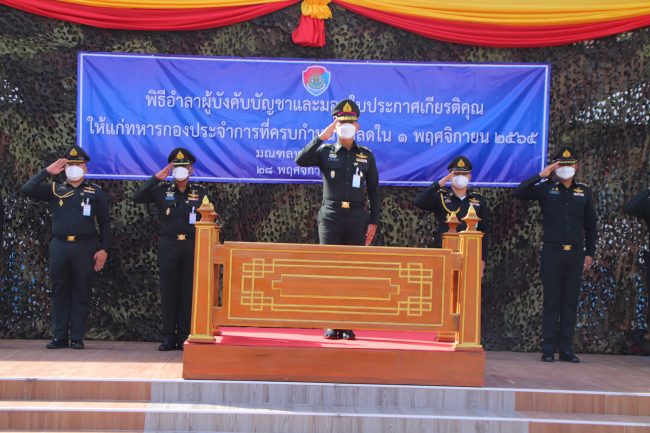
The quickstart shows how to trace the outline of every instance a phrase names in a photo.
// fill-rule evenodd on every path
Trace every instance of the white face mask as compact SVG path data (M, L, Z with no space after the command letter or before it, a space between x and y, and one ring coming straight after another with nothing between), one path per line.
M462 175L458 175L452 178L452 185L460 189L464 188L468 185L469 179L467 176Z
M173 169L172 175L174 179L178 181L182 181L188 178L189 176L189 171L186 167L178 166Z
M75 165L68 165L65 169L66 176L68 180L73 181L77 181L83 177L84 175L84 170L81 166Z
M563 180L567 180L572 178L575 174L575 167L564 166L556 169L555 172L558 177Z
M355 132L356 134L356 129L354 125L349 123L345 123L337 126L337 133L339 137L345 139L349 139L354 138Z

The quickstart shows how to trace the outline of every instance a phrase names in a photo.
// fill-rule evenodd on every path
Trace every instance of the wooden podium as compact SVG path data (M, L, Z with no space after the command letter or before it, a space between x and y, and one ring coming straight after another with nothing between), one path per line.
M191 334L184 348L183 376L188 379L220 379L479 386L483 385L485 354L480 344L481 256L481 233L476 230L478 219L472 207L464 219L468 229L456 234L454 222L450 221L452 228L445 238L445 248L435 249L233 242L219 243L219 226L215 223L216 215L211 204L204 202L199 210L203 218L196 225L196 244ZM288 339L289 330L317 329L319 334L325 328L377 331L372 339L380 343L337 341ZM400 337L391 336L389 346L381 346L382 332L399 331ZM259 330L258 334L242 333L236 330ZM415 335L421 346L414 345Z

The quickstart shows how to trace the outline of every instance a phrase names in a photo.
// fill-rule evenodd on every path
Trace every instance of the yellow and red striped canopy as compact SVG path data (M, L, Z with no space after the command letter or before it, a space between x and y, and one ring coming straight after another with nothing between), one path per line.
M501 47L530 47L565 44L612 35L650 25L650 0L464 0L331 0L348 10L431 38L460 43ZM189 30L222 26L248 20L295 4L300 0L0 0L0 4L56 19L107 28L141 30ZM303 19L318 20L330 18L329 0L303 0L302 7ZM310 25L309 32L319 33L320 25L301 20L301 25Z

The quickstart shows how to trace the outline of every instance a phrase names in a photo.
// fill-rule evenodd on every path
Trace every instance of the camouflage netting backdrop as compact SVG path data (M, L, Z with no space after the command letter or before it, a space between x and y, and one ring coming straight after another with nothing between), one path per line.
M576 340L577 351L604 353L633 353L640 329L646 328L647 290L645 284L648 250L646 225L621 213L622 203L649 183L650 130L650 28L569 46L534 49L492 49L437 42L381 24L332 6L334 19L327 22L327 46L321 49L294 46L289 35L299 21L300 9L297 5L273 14L230 27L188 32L143 32L97 29L39 17L0 6L0 188L8 211L0 267L4 270L0 292L0 338L49 338L50 294L47 251L51 222L46 205L20 197L20 186L75 141L77 51L89 51L259 57L468 62L549 62L552 66L550 129L550 153L561 140L572 141L582 158L579 180L594 186L599 235L597 256L582 285ZM542 293L538 265L541 232L539 207L512 199L510 189L484 189L494 220L489 261L484 280L482 336L486 350L538 350ZM157 287L156 240L157 219L152 209L132 203L136 182L104 181L98 183L108 192L113 221L113 244L107 268L95 284L87 337L96 339L155 340L159 337L159 299ZM322 188L312 185L209 184L228 240L317 243L316 216ZM418 188L384 187L384 211L379 244L393 246L431 246L433 224L430 216L411 205Z

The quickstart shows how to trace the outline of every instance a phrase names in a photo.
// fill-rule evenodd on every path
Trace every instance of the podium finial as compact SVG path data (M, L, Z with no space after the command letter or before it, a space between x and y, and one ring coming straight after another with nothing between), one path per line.
M477 224L482 219L478 217L474 208L475 207L470 205L467 214L462 220L466 223L467 227L465 231L471 232L476 231L477 231Z
M460 222L457 217L455 212L451 212L453 213L449 213L447 218L446 223L449 228L448 233L457 233L457 227L460 223Z

